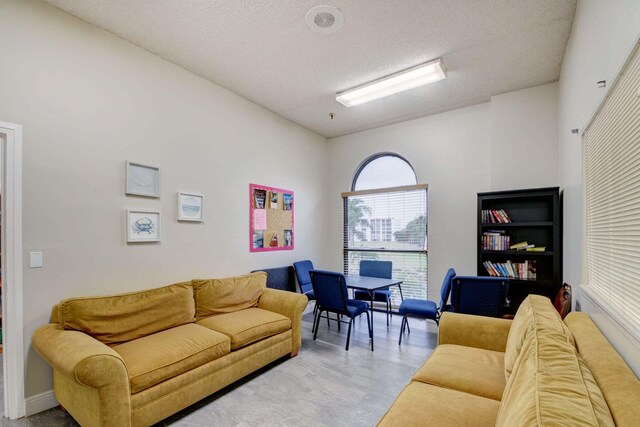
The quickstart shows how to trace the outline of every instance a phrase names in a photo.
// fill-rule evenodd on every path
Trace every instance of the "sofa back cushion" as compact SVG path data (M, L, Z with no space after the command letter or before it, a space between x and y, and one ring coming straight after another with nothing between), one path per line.
M588 367L606 398L610 411L617 426L637 426L640 419L640 380L629 367L586 313L572 312L567 315L565 321L575 337L577 351Z
M565 340L575 346L575 343L571 332L562 320L550 301L547 297L531 294L522 303L517 311L510 328L505 351L505 374L506 380L508 380L514 365L521 351L527 332L532 327L545 327L559 332L565 335Z
M58 321L65 329L81 331L108 345L113 345L135 339L173 327L195 322L195 305L193 295L193 290L189 282L154 289L111 296L77 298L67 299L58 304Z
M256 272L250 274L228 278L203 280L195 278L192 282L195 294L196 316L199 319L217 314L228 313L258 306L258 300L266 288L267 273L263 272Z
M496 426L524 426L576 425L585 426L615 426L610 411L601 391L592 374L562 331L532 325L523 343L520 356L517 360L505 388L497 419Z

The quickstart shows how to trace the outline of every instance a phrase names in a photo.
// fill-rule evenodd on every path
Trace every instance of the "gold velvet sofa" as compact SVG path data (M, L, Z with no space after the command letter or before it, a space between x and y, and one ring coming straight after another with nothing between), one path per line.
M55 398L82 426L149 426L190 405L252 372L286 355L296 356L301 343L301 317L308 298L301 294L266 288L266 273L260 272L227 279L197 280L144 291L112 296L67 299L53 307L51 323L40 328L34 333L32 341L34 348L53 368Z
M444 312L440 323L438 347L413 377L381 420L379 426L614 426L640 426L640 382L586 314L570 313L563 322L547 298L531 294L522 304L513 320L499 319Z

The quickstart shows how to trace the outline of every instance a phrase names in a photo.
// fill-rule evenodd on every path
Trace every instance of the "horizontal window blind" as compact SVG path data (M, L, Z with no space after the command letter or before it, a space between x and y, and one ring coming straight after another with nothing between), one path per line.
M393 262L393 277L403 281L402 288L404 298L418 298L423 299L427 296L427 185L418 185L386 189L357 191L343 194L344 238L344 274L358 274L360 260L388 260ZM401 302L397 287L392 287L392 303L395 307Z
M586 291L592 293L612 315L636 337L640 340L640 50L636 49L584 133L585 163L587 278Z

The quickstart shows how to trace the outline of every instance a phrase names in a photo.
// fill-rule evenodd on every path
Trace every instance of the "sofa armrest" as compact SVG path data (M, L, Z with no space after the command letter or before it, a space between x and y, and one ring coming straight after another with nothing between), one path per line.
M60 325L52 323L39 328L34 333L32 339L33 346L43 359L53 367L55 375L62 375L67 382L81 386L96 389L100 408L100 414L92 414L98 416L102 425L130 425L131 404L130 399L130 387L127 369L121 356L111 348L82 332L62 329ZM83 419L85 408L73 406L79 400L71 399L68 403L59 399L69 395L68 390L58 390L56 385L55 394L58 399L74 417L78 416Z
M464 346L504 352L508 336L512 321L507 319L495 318L457 313L445 312L440 319L439 328L438 344L455 344Z
M301 345L302 337L302 314L308 303L308 298L302 294L267 288L260 297L258 304L259 308L275 312L287 317L291 320L292 328L292 356L296 355Z

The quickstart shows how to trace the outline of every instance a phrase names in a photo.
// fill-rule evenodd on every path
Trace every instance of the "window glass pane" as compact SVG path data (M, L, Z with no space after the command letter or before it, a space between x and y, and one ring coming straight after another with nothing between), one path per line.
M385 188L408 185L414 185L417 183L415 174L411 166L404 160L399 157L392 155L385 155L374 159L366 164L362 169L358 175L353 189L356 191L361 190Z

